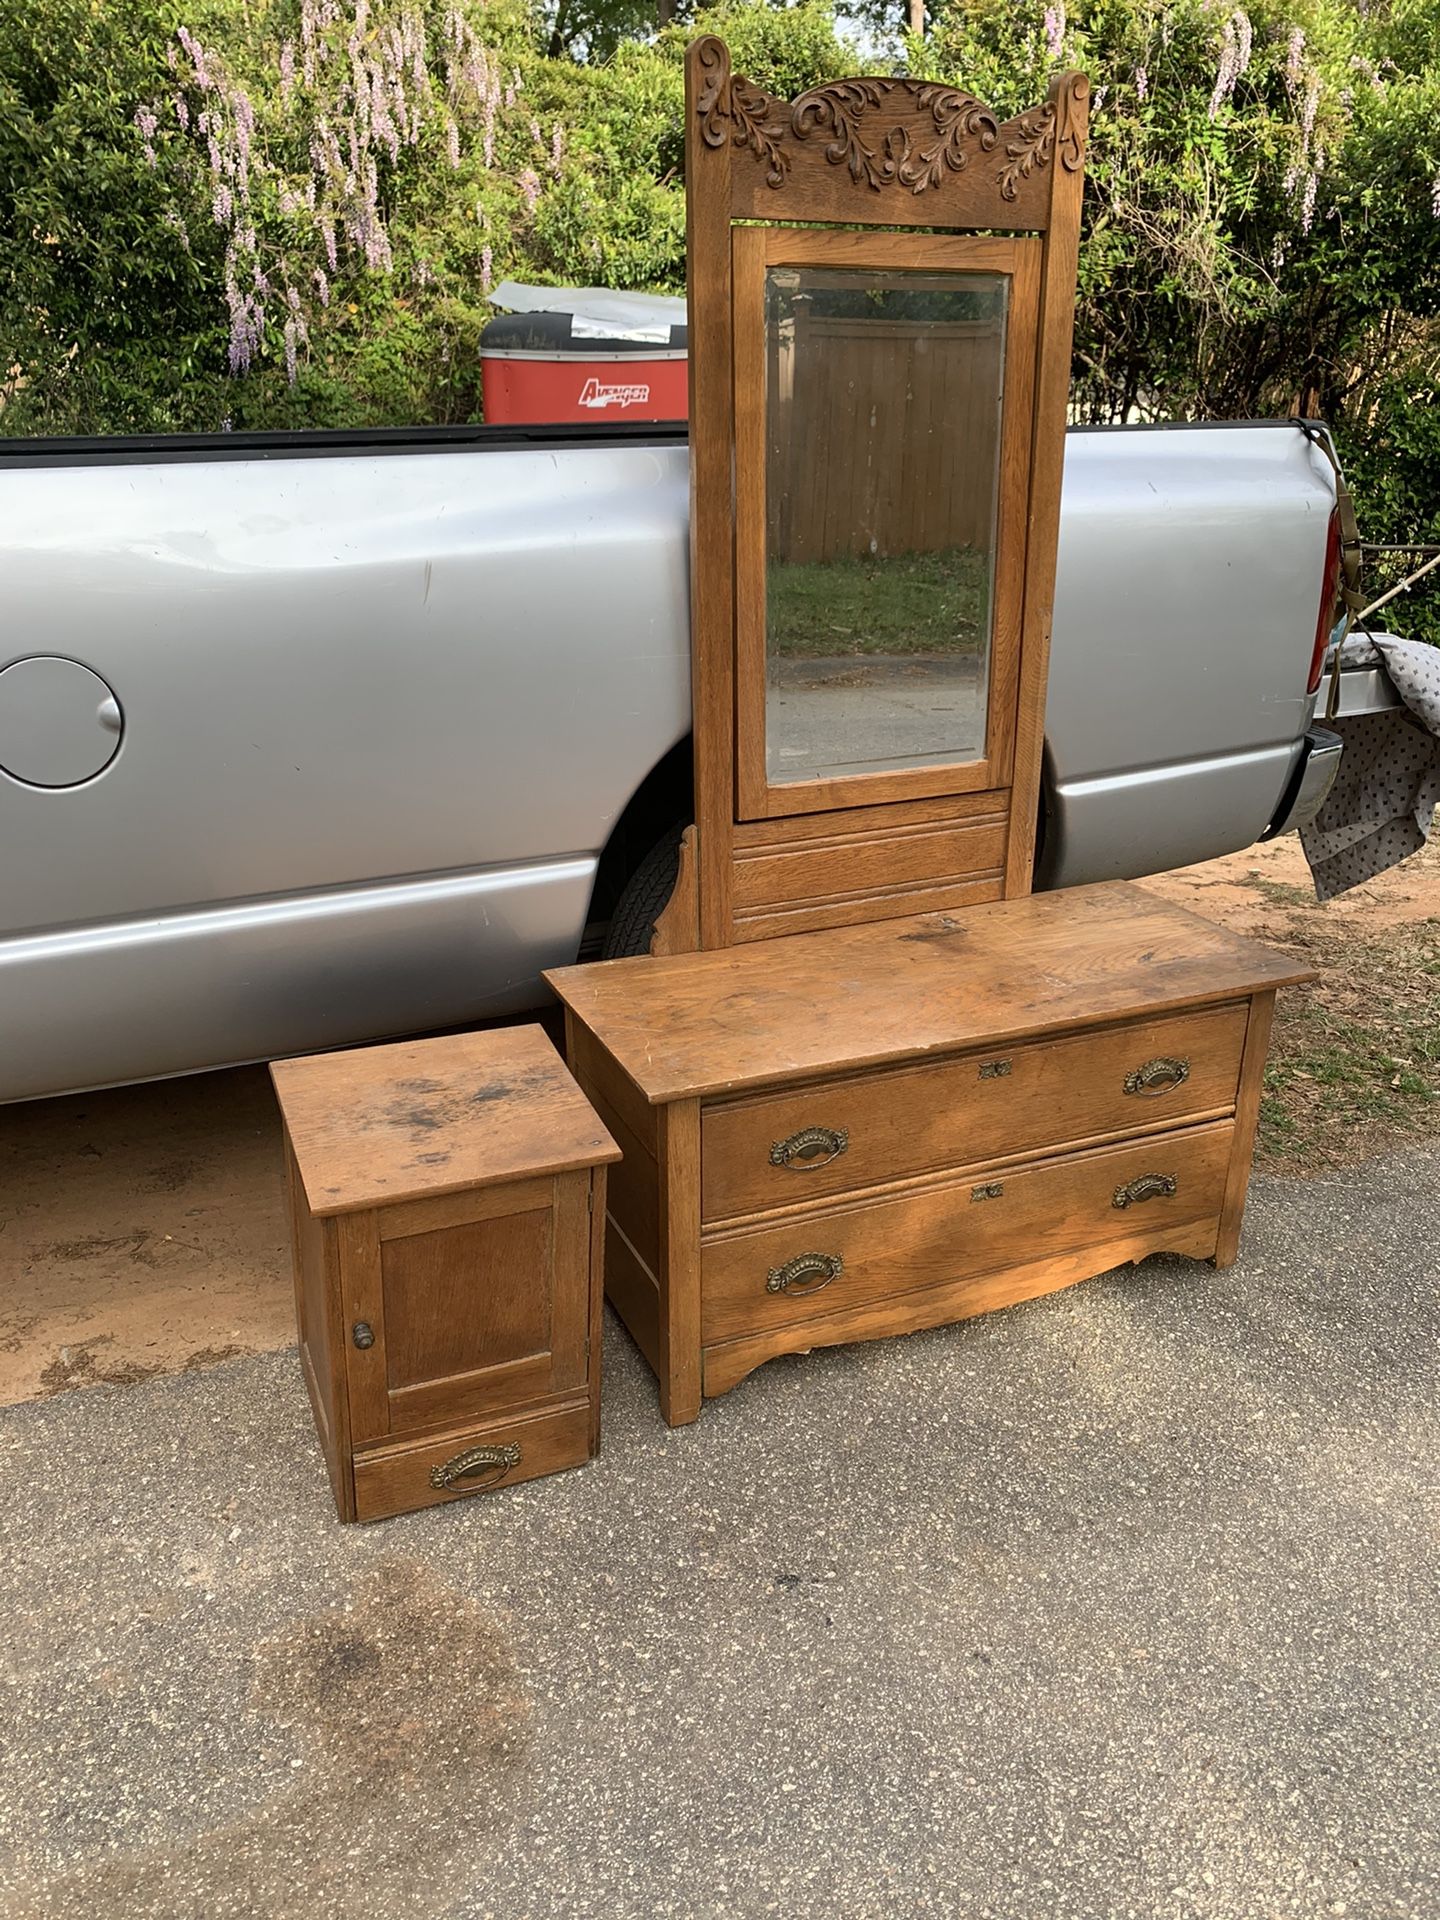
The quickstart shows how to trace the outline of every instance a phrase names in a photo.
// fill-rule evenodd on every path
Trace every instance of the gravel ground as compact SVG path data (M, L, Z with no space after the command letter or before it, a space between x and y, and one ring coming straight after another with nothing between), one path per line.
M247 1356L208 1372L69 1393L0 1414L6 1493L1 1509L0 1914L111 1920L446 1919L993 1916L1014 1920L1440 1914L1436 1648L1440 1641L1435 1283L1440 1151L1429 1149L1316 1182L1257 1182L1241 1264L1225 1275L1173 1259L953 1329L768 1365L684 1431L664 1430L644 1363L611 1327L602 1459L584 1471L366 1529L335 1523L293 1355Z

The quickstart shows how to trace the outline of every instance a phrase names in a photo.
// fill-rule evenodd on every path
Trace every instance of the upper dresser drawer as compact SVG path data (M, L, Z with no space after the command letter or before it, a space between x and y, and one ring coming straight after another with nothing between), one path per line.
M707 1223L777 1208L930 1170L1003 1158L1227 1109L1235 1102L1249 1003L1242 1002L1058 1039L953 1056L938 1062L847 1077L790 1091L705 1106L702 1119L702 1214Z

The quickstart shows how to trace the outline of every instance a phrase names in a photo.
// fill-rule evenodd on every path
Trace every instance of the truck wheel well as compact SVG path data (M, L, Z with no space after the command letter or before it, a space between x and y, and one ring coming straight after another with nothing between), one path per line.
M670 829L693 820L693 739L688 733L651 769L621 813L601 853L591 899L586 934L587 948L608 922L625 887L655 845Z

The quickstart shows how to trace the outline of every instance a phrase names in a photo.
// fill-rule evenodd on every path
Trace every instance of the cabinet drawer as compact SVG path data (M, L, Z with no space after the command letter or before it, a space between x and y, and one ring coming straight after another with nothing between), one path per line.
M355 1454L354 1465L356 1517L365 1522L529 1480L586 1462L590 1456L590 1407L584 1402L536 1416L477 1427L402 1447L386 1446ZM467 1473L465 1456L482 1448L497 1456L491 1461L479 1461Z
M1149 1129L1162 1121L1221 1111L1234 1103L1250 1002L1238 1003L1047 1041L957 1055L934 1063L844 1078L806 1088L707 1106L702 1118L702 1213L706 1223L782 1207L951 1166L974 1165L1122 1131Z
M1193 1223L1221 1213L1233 1126L1222 1122L909 1191L797 1214L780 1222L716 1237L702 1248L702 1342L707 1345L871 1301L1123 1239Z

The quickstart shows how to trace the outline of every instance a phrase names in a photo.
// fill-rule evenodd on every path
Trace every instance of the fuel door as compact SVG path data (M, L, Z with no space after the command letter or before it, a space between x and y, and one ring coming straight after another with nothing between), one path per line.
M113 690L102 677L80 663L61 656L38 655L15 661L0 671L0 771L25 785L42 788L66 788L86 782L105 770L119 750L125 719Z

